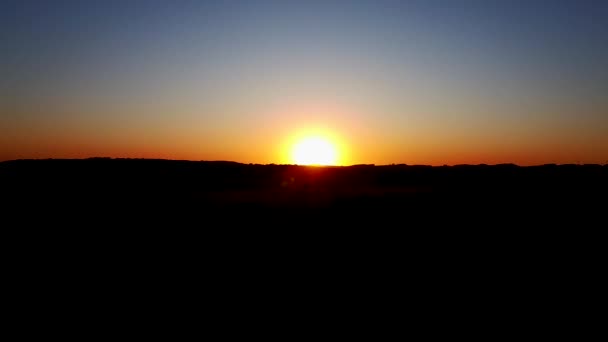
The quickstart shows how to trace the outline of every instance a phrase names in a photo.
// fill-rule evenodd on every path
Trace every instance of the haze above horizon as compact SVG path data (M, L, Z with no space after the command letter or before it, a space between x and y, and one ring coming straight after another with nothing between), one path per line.
M520 1L476 0L277 1L267 0L233 1L10 1L0 3L0 43L0 161L27 158L82 158L98 156L198 160L231 160L243 163L290 164L294 159L313 164L419 164L434 165L515 163L519 165L603 163L608 162L608 1Z

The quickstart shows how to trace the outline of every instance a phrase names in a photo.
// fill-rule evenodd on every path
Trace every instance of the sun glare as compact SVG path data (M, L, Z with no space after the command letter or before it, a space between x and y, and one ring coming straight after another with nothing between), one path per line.
M297 142L293 148L292 155L293 163L301 165L336 165L338 157L336 147L327 140L321 137L316 136L312 137L307 137Z

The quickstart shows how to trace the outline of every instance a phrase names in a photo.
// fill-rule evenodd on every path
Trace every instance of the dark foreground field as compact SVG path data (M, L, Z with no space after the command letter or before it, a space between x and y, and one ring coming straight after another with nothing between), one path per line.
M19 160L0 163L0 185L3 201L14 210L27 212L24 217L69 220L79 218L87 221L133 219L144 221L166 220L200 222L217 225L249 220L250 224L271 225L277 223L292 225L310 221L322 224L329 220L333 223L363 224L388 223L396 227L419 222L429 226L434 223L499 225L504 224L540 224L565 221L590 223L605 216L608 190L608 165L547 165L531 167L519 167L515 165L468 165L437 167L410 165L360 165L344 167L311 167L288 165L259 165L219 162L92 158L84 160Z
M53 298L98 298L100 304L120 305L135 300L142 309L154 304L158 294L176 296L186 304L198 296L247 302L283 294L308 303L321 294L338 300L345 309L358 304L361 293L388 304L400 299L421 304L421 310L435 310L437 304L452 307L450 317L478 302L480 314L492 309L513 308L519 318L532 304L558 315L575 295L578 301L591 302L604 255L608 184L608 165L549 165L523 168L514 165L437 167L396 165L385 166L309 167L282 165L247 165L229 162L200 162L157 160L90 159L86 160L20 160L0 163L0 182L6 267L14 269L14 280L30 297L43 302ZM256 303L251 308L265 307L266 303ZM530 322L538 322L533 309Z
M78 246L115 246L123 243L123 250L145 247L161 250L197 252L219 245L239 250L271 245L287 252L298 245L310 252L322 244L327 251L345 248L382 253L396 253L423 249L460 254L468 250L508 250L505 257L521 254L523 250L536 251L551 249L592 253L601 251L589 245L602 244L608 210L608 165L547 165L531 167L519 167L515 165L470 165L438 167L407 165L328 167L311 167L288 165L252 165L229 162L207 162L94 158L83 160L19 160L0 163L0 186L5 232L25 233L51 247L51 241Z

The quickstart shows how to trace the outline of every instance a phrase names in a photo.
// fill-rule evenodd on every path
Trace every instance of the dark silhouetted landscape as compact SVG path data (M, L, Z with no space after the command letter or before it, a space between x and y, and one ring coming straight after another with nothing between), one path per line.
M43 215L68 220L78 217L94 220L136 218L142 221L161 219L179 220L188 218L198 222L216 225L245 220L250 224L271 225L275 224L292 225L304 222L349 224L354 222L381 223L390 222L391 227L408 227L418 221L430 226L434 223L499 225L512 224L519 226L536 225L567 220L574 222L590 221L604 215L608 190L608 165L549 165L522 167L510 164L498 165L465 165L434 167L421 165L357 165L342 167L321 167L286 165L262 165L220 161L192 161L92 158L83 160L15 160L0 163L0 178L3 200L29 211L25 218Z
M391 288L391 297L403 286L414 286L408 295L421 302L458 298L463 307L470 297L497 296L499 303L520 303L532 300L548 308L554 308L564 273L570 283L594 274L603 249L608 177L607 165L548 165L529 167L510 165L466 165L437 167L413 165L314 167L287 165L258 165L223 162L91 158L84 160L14 160L0 163L0 183L5 232L19 234L19 239L6 239L14 248L11 258L25 277L42 277L28 282L27 288L37 292L58 277L76 283L59 291L86 291L85 283L99 287L99 300L113 300L115 292L131 300L131 290L145 308L156 295L145 289L169 286L184 303L209 284L218 291L235 292L235 298L255 296L250 292L264 286L267 291L288 291L283 282L328 289L325 283L350 275L337 284L353 281L366 286L375 282ZM123 284L144 275L146 280L127 292ZM311 273L320 285L307 282L306 275Z

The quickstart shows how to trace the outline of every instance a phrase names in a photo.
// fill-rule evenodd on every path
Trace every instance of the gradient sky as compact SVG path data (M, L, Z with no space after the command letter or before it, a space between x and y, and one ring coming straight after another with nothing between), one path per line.
M387 1L254 1L125 1L19 1L0 1L0 160L23 158L139 157L202 160L231 160L247 163L289 163L287 151L297 137L313 133L326 134L341 145L343 163L407 164L514 163L524 165L550 163L608 163L608 1L461 0Z

